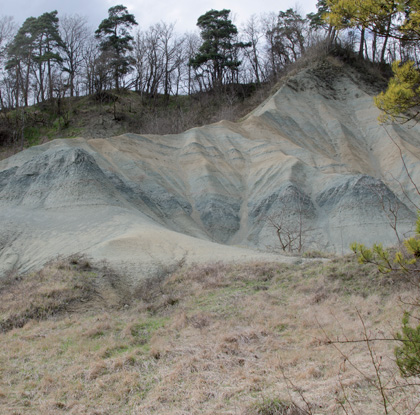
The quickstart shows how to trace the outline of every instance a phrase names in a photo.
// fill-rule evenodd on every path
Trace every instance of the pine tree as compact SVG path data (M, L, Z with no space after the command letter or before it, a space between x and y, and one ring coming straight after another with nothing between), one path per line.
M326 21L343 28L344 22L351 27L359 27L369 29L374 35L384 38L380 60L384 64L388 41L392 37L401 41L418 43L420 39L420 5L419 1L393 0L329 0L330 10L324 16ZM394 76L389 83L387 90L376 97L375 102L379 109L385 111L385 116L381 116L381 121L392 120L406 121L411 119L420 120L420 112L418 108L420 102L420 74L418 65L409 61L404 63L396 62L393 65Z
M419 106L420 104L420 72L413 61L409 61L404 64L397 61L392 64L394 76L389 82L387 90L379 94L375 99L375 103L378 108L382 110L385 114L380 117L380 121L397 120L406 121L412 119L418 119L420 114Z
M224 9L222 10L211 10L198 18L197 25L201 30L201 37L203 42L199 49L199 53L192 58L189 63L194 68L199 68L207 65L206 70L210 72L213 86L217 89L221 87L225 76L228 70L232 73L237 72L241 62L237 57L238 49L250 46L251 45L235 41L238 32L236 27L229 18L230 10Z
M278 15L276 27L274 29L274 42L273 47L278 56L283 58L285 65L291 61L295 61L305 52L305 40L304 36L306 21L295 9L289 9L284 12L280 11Z
M113 6L108 11L109 16L101 22L95 33L97 38L101 39L101 50L110 54L111 56L110 64L113 69L115 86L118 91L120 87L120 79L131 70L131 66L133 63L133 58L127 55L128 52L133 50L132 42L134 38L130 33L131 27L138 24L133 14L129 14L127 8L122 5Z
M31 70L33 62L33 57L35 46L35 34L36 18L31 17L26 19L22 26L21 26L7 50L8 60L6 64L6 68L11 74L15 82L15 106L19 108L20 96L22 94L25 107L28 106L29 91Z
M59 32L59 20L57 16L57 11L53 11L48 13L44 13L35 20L33 29L35 38L35 51L33 58L39 69L39 81L41 89L41 98L44 102L44 65L46 64L48 84L48 98L52 99L53 95L53 88L52 67L53 63L61 63L62 59L60 55L60 51L64 46L64 45Z
M48 87L48 97L53 98L53 64L61 63L60 50L63 45L58 29L58 22L57 11L47 12L37 18L31 17L25 20L8 48L8 62L5 68L14 72L16 83L16 104L18 105L20 90L22 93L25 105L27 106L28 102L31 74L37 74L37 84L39 88L41 102L45 100L45 72L47 73Z

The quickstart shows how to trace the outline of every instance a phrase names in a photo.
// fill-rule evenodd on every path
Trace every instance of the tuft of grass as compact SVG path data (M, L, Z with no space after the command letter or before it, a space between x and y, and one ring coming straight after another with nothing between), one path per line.
M248 410L246 415L303 415L308 413L306 411L302 410L293 403L274 398L275 399L266 399L263 401L255 404Z

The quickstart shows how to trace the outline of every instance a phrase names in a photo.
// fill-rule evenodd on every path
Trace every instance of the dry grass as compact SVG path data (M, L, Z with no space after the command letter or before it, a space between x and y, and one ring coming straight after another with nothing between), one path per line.
M154 295L137 297L129 294L141 291L125 289L110 295L106 273L78 259L76 264L62 261L32 276L16 277L4 284L0 292L1 315L12 321L12 315L27 317L23 324L14 324L0 335L0 413L15 414L227 414L262 415L311 413L318 414L350 413L349 401L357 414L382 414L380 397L374 387L375 373L365 343L339 344L340 353L327 339L361 338L364 333L359 313L372 337L390 336L399 327L401 316L399 297L409 295L410 286L401 281L393 283L372 269L361 266L348 257L325 262L307 262L300 266L259 263L233 266L220 263L177 269L154 285L149 280L146 286ZM378 356L382 356L381 373L393 386L398 381L390 342L380 341L373 344ZM397 388L393 397L403 415L419 394L409 393L404 397ZM24 298L28 304L53 301L46 308L55 312L27 314ZM366 375L361 376L352 364Z
M0 282L0 332L8 331L14 328L23 327L29 320L43 320L50 317L62 315L66 313L78 312L95 307L117 307L124 303L122 296L126 290L123 283L124 279L115 274L105 264L100 267L93 267L87 259L82 256L74 256L67 259L58 260L44 267L41 271L23 276L12 272ZM115 285L113 279L119 279L119 283Z

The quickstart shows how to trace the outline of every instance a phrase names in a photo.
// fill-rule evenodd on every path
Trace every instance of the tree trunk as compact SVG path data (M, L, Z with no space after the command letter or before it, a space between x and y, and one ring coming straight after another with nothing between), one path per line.
M366 28L362 27L361 32L360 44L359 51L359 58L363 59L364 57L364 52L365 34L365 29Z
M25 82L25 86L23 87L23 91L25 106L28 106L29 85L30 74L30 60L27 66L27 69Z
M16 65L16 98L15 96L16 104L16 108L19 108L19 83L20 83L19 79L21 78L20 75L20 70L19 72L20 65L20 61L18 65Z
M50 59L49 58L47 62L48 72L49 92L49 99L52 100L53 96L53 83L52 78L51 63Z
M72 67L70 70L70 97L73 97L74 95L74 88L75 90L74 83L74 71Z
M336 29L335 27L330 25L328 29L327 40L328 45L330 46L334 43L336 35Z
M377 45L377 34L375 31L372 44L372 61L374 62L376 61Z
M22 120L21 137L21 148L22 152L24 148L24 136L25 120L25 113L23 108L22 110Z
M391 22L391 17L388 22L388 24L385 37L384 44L382 50L380 63L385 63L385 56L387 45L389 38L390 34Z
M116 90L119 91L119 79L118 70L116 67L114 75L115 85Z

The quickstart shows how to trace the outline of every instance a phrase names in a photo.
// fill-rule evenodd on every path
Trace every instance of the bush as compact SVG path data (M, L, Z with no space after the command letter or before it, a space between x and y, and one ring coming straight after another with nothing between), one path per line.
M351 247L353 251L357 254L360 263L374 263L382 273L393 273L402 271L411 278L417 287L419 282L420 236L420 213L416 223L415 232L415 236L404 240L403 245L403 249L396 252L393 259L389 250L383 248L381 244L374 245L371 249L361 244L354 243ZM396 333L395 340L401 343L401 346L397 346L395 349L396 362L400 370L401 375L405 377L417 376L420 375L420 323L415 327L409 326L409 322L411 314L405 311L402 321L402 329L401 333ZM416 301L414 305L418 312L420 308L420 302Z
M420 376L420 325L414 328L409 325L409 313L405 312L403 319L402 333L397 333L396 338L398 341L402 342L403 345L395 348L396 362L402 375L406 377L415 376Z

